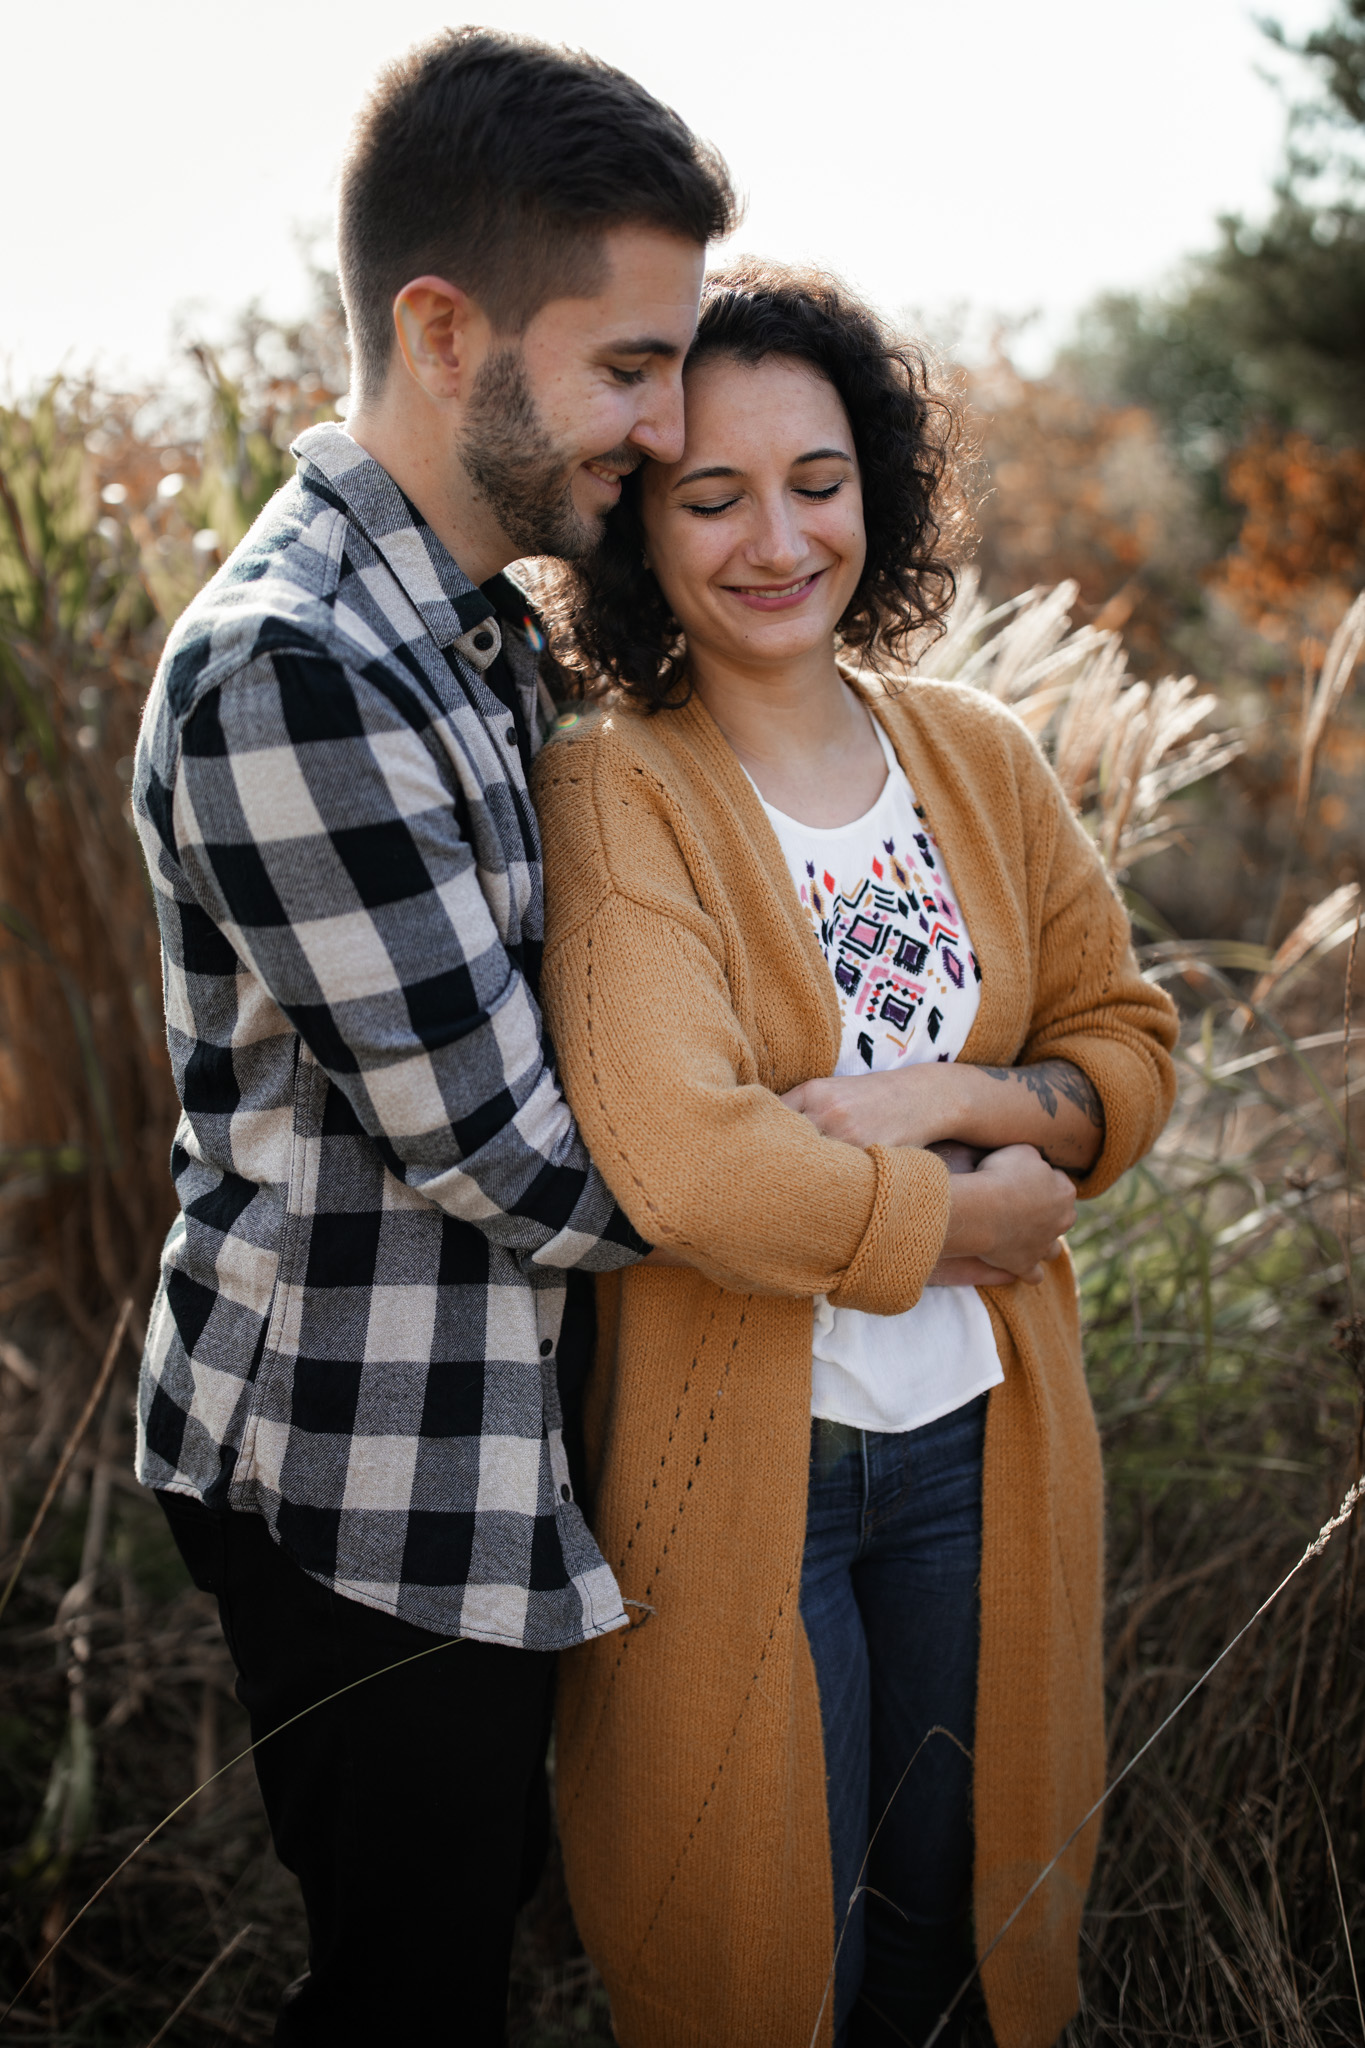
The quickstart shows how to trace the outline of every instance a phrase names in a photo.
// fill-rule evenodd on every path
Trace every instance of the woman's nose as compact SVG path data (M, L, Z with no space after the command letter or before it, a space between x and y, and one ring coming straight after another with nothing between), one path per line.
M794 568L804 557L806 551L804 537L800 532L789 504L780 501L762 507L759 526L750 543L749 553L755 563L781 570Z

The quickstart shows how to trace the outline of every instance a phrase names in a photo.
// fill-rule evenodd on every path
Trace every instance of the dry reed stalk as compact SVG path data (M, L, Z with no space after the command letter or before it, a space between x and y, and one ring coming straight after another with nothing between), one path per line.
M241 1944L253 1931L252 1923L247 1923L225 1944L195 1982L189 1991L148 2041L147 2048L157 2048L165 2039L173 2025L187 2013L211 1979L236 1951Z
M0 1617L4 1613L54 1499L101 1398L107 1390L132 1313L132 1298L126 1298L121 1307L94 1384L83 1408L71 1430L50 1480L21 1547L19 1555L0 1597Z
M1063 1857L1123 1783L1172 1726L1311 1560L1322 1556L1336 1531L1351 1520L1365 1487L1358 1479L1348 1490L1338 1510L1323 1525L1297 1561L1117 1773L1059 1847L982 1950L971 1976L963 1983L922 2047L933 2048L955 2009L986 1962ZM1265 1913L1249 1887L1256 1937L1269 1959L1271 1980L1278 1989L1282 1978L1275 1944L1264 1940ZM1208 1870L1220 1890L1226 1891L1226 1881L1221 1866L1211 1861Z
M27 1176L32 1190L10 1212L30 1253L30 1279L57 1288L68 1316L90 1341L103 1302L148 1289L159 1230L170 1217L161 1164L171 1128L169 1064L155 1017L159 954L142 863L118 770L130 758L157 637L127 618L126 584L94 519L98 505L82 435L91 422L88 403L75 393L64 408L54 397L32 416L0 411L0 462L10 482L0 507L0 1005L4 1051L0 1064L0 1168Z
M46 1290L88 1342L103 1309L129 1286L140 1303L151 1293L160 1240L175 1211L166 1161L177 1112L160 1006L160 948L146 874L127 799L140 712L167 629L219 556L234 544L292 468L287 450L295 430L332 411L331 391L345 382L337 308L327 307L300 330L273 330L251 315L243 323L234 378L211 351L198 352L209 405L193 441L140 427L141 398L110 399L60 380L28 407L0 407L0 1128L0 1173L16 1243L27 1255L25 1276L0 1287L0 1311Z

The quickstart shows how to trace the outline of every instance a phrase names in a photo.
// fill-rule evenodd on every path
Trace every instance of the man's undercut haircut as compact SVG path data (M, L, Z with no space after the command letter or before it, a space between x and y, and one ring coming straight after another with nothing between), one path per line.
M605 278L602 235L627 222L653 226L701 246L728 233L737 214L725 163L678 116L625 74L589 56L491 30L468 27L441 32L386 68L357 120L343 169L339 208L339 270L350 335L357 397L373 398L383 387L394 343L392 302L412 278L433 274L467 292L502 335L517 336L550 299L593 295Z

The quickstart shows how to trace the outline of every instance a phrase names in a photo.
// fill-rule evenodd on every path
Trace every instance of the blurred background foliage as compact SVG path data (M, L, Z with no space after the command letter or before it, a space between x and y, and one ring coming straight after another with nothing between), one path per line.
M1158 1153L1085 1217L1074 1235L1110 1489L1109 1677L1113 1765L1130 1755L1287 1569L1360 1470L1365 1331L1356 1290L1365 1022L1351 1010L1365 970L1356 942L1365 844L1365 717L1357 681L1365 625L1365 0L1342 0L1304 44L1281 177L1259 221L1229 220L1162 290L1100 301L1045 376L1023 376L1002 345L960 373L981 450L978 547L948 634L923 665L1001 695L1041 739L1128 899L1146 971L1175 994L1183 1016L1180 1105ZM172 1199L166 1161L173 1118L154 920L127 802L138 716L167 628L291 471L290 440L337 410L348 372L333 282L319 275L314 317L285 328L250 311L224 345L193 347L194 394L114 393L68 379L0 409L0 1560L5 1578L64 1449L73 1455L0 1628L0 1811L7 1845L0 1981L11 2037L66 2043L269 2041L278 1990L303 1964L303 1931L294 1888L273 1862L248 1765L227 1774L139 1856L47 1964L41 1960L74 1911L158 1820L247 1741L211 1603L193 1591L129 1465L135 1354ZM1365 2026L1355 1973L1365 1962L1365 1668L1354 1521L1246 1641L1111 1803L1085 1936L1084 2009L1070 2043L1361 2042ZM511 2033L520 2044L610 2041L609 2017L552 1867L518 1935ZM124 1299L132 1333L83 1436L75 1427Z
M1314 811L1291 849L1282 801L1296 777L1306 669L1314 668L1365 574L1365 143L1361 95L1365 9L1351 0L1298 46L1302 90L1289 110L1286 162L1263 220L1224 219L1216 245L1193 257L1159 292L1107 296L1090 310L1046 377L1021 378L1004 355L967 376L984 427L985 485L980 559L988 595L1002 599L1031 582L1077 581L1080 619L1123 628L1135 672L1148 677L1186 667L1213 682L1249 742L1239 764L1220 786L1215 835L1202 835L1198 876L1173 863L1146 876L1145 890L1184 930L1275 941L1306 906L1318 877L1358 877L1365 848L1365 715L1356 699L1344 706L1320 757Z

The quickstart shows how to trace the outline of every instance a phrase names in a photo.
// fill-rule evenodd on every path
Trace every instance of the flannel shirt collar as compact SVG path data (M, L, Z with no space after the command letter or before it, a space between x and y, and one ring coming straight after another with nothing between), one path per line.
M291 446L304 484L325 496L358 525L385 561L441 650L453 648L481 674L501 651L502 633L493 603L469 579L387 471L335 423L327 422L306 430Z

